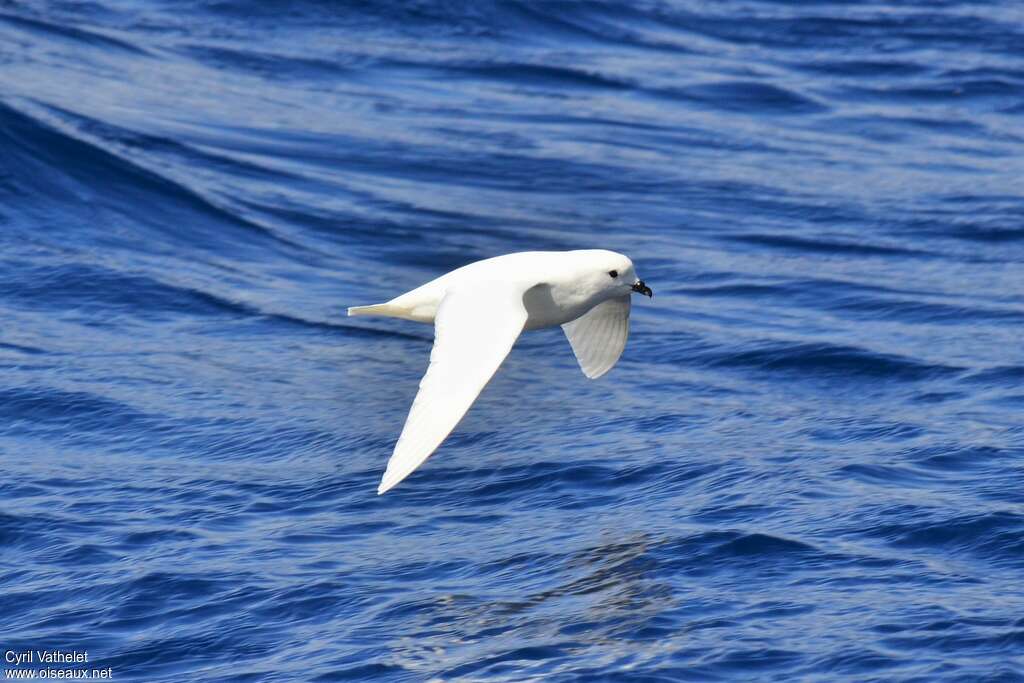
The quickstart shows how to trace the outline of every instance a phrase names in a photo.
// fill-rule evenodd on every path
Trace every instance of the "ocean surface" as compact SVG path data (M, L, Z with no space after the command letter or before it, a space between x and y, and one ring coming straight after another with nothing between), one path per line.
M1024 681L1024 3L1005 1L806 2L795 0L529 2L499 1L0 0L0 650L78 652L119 681ZM618 367L598 382L583 377L559 329L526 333L463 422L427 464L385 497L374 493L431 352L432 328L405 321L345 317L346 306L381 302L465 263L510 251L609 248L629 254L656 295L634 300L631 338ZM39 658L5 672L46 670Z

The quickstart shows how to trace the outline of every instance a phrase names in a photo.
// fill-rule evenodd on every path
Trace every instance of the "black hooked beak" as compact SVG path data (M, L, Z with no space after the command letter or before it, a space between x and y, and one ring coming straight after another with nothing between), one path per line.
M641 294L648 296L649 298L653 298L653 292L642 280L638 280L637 282L632 285L632 290Z

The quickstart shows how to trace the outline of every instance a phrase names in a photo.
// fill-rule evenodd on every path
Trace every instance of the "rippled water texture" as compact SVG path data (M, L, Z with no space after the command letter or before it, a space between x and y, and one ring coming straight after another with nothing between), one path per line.
M1024 7L1017 0L817 3L778 0L647 2L248 2L241 0L0 0L0 614L1 649L79 650L123 681L735 681L1024 681ZM421 470L383 498L374 492L430 353L432 329L408 322L344 317L345 306L379 302L475 259L520 250L606 247L631 254L656 297L635 303L631 341L618 367L602 381L585 380L558 329L527 333L455 434Z

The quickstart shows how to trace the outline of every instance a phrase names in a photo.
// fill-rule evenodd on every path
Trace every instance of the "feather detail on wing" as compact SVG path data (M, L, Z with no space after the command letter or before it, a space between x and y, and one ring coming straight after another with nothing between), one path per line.
M428 370L420 383L420 387L379 487L378 494L384 493L399 483L426 460L456 426L509 353L529 317L523 302L523 291L495 284L471 290L448 292L440 303L435 319L435 339Z
M589 379L596 379L608 372L616 363L623 351L628 337L631 300L629 294L610 299L594 307L584 315L568 323L563 324L562 327L583 372Z

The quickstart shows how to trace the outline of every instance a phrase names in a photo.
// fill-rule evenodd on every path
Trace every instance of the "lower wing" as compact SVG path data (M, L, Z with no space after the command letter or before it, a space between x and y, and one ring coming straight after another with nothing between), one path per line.
M509 353L529 317L523 302L523 291L509 286L486 284L470 290L450 291L440 303L435 319L435 339L429 366L378 489L378 494L384 493L399 483L425 461L456 426Z

